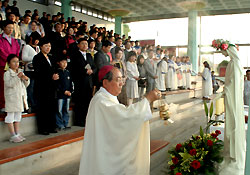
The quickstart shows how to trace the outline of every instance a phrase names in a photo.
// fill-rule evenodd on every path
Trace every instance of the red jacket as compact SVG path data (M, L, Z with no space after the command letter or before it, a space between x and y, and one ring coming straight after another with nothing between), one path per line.
M0 67L2 67L6 65L8 55L11 54L17 54L15 55L19 56L20 49L20 45L19 45L17 40L12 37L11 40L11 44L9 43L7 39L3 37L3 34L1 34L0 37Z

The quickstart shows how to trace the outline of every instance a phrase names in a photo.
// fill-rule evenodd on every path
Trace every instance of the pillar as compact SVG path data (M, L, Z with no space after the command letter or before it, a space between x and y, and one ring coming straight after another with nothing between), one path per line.
M121 36L122 22L122 17L120 16L116 16L115 19L115 33L120 34Z
M190 10L188 14L188 56L190 57L192 64L192 70L196 72L198 72L198 36L197 27L198 29L197 20L197 11L195 10Z
M246 134L247 138L246 137L247 141L246 156L245 171L245 175L249 175L250 173L250 168L249 163L250 165L250 123L249 125L250 121L250 107L249 105L248 119L248 125L247 136ZM249 99L249 103L250 105L250 97Z
M68 17L72 17L72 10L70 4L71 0L62 0L61 3L62 1L61 12L64 13L64 18L67 20Z

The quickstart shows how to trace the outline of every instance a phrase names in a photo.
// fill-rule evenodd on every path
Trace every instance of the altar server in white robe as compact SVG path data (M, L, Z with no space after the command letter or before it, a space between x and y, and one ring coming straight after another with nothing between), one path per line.
M186 88L189 89L191 88L191 79L192 65L190 61L190 57L187 56L186 59Z
M244 82L244 104L249 106L250 91L250 70L247 70L246 73L246 80Z
M212 94L213 87L212 84L212 79L210 67L207 61L206 61L202 64L204 65L204 69L202 75L202 95L204 99L210 99L210 97Z
M240 64L240 60L238 56L237 49L233 46L229 46L228 50L222 50L222 54L231 58L227 66L226 70L224 90L219 96L224 96L225 100L225 122L224 145L224 160L221 165L219 172L219 175L244 175L246 148L245 122L244 114L243 97L243 86L244 80L243 69Z
M139 77L139 73L136 62L136 53L134 51L130 51L128 54L128 61L126 62L127 74L126 88L127 100L127 104L128 106L132 104L133 103L133 99L138 98L139 98L138 85L138 80L140 79Z
M182 66L181 59L178 55L176 58L176 63L177 67L176 71L177 75L177 86L180 90L181 89L183 88L182 77Z
M168 71L167 78L168 76L167 81L167 89L168 91L175 90L176 84L176 64L174 60L175 60L175 56L170 56L169 60L168 61Z
M183 56L181 59L181 63L182 77L182 89L186 89L186 57Z
M160 99L161 95L160 91L154 90L148 93L144 99L127 107L117 101L117 97L121 91L124 82L120 71L112 66L108 65L101 68L98 75L99 79L102 83L102 87L100 89L91 100L87 116L86 123L82 155L80 165L79 175L149 175L150 167L150 134L149 119L153 117L150 108L150 103L155 100Z
M168 66L166 61L165 59L167 58L163 58L157 65L157 73L158 79L156 79L156 88L161 91L166 91L166 87L165 84L166 86L165 80L166 82L166 77L165 77L168 70Z

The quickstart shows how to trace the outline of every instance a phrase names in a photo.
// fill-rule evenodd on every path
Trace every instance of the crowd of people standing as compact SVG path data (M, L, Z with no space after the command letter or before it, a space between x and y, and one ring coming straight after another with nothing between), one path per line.
M8 112L4 122L8 123L12 142L19 142L26 139L19 134L19 124L23 110L25 109L29 112L36 112L38 130L40 134L46 135L58 132L58 130L71 128L68 125L69 116L68 111L71 98L74 104L74 125L85 127L85 120L91 98L100 87L100 82L98 79L98 73L101 68L106 65L112 65L120 70L123 76L124 85L121 93L118 97L119 101L128 106L138 99L142 99L145 93L150 91L156 88L162 91L168 91L180 89L190 89L191 64L188 57L176 57L159 46L148 45L141 47L139 41L132 41L130 37L121 36L112 31L107 31L105 27L97 27L93 25L89 28L87 22L81 20L77 22L74 17L65 19L63 14L51 15L44 12L41 18L36 8L33 13L29 9L21 16L16 6L17 2L13 1L13 6L8 5L8 1L4 1L5 6L1 7L0 22L1 27L0 42L0 108L2 112ZM19 108L9 110L8 106L9 102L9 95L15 92L20 94L15 103L11 102L14 106L18 103L24 104L27 95L27 103ZM13 79L25 89L25 93L16 89L14 82L12 87L7 83ZM12 67L12 61L19 62Z

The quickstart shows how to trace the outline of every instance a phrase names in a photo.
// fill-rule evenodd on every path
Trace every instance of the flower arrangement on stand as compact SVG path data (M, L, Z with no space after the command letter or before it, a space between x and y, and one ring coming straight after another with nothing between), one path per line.
M217 170L216 165L222 162L223 160L222 152L224 145L223 141L219 140L218 137L221 133L221 131L217 130L211 133L208 133L209 127L213 124L218 122L222 123L225 121L220 121L212 120L213 112L213 101L211 104L209 110L206 102L204 100L204 107L207 120L207 126L205 129L206 133L203 132L203 128L200 126L200 135L194 135L187 141L183 143L178 144L172 149L168 151L171 157L171 159L168 163L170 167L169 175L215 175Z
M218 130L210 134L204 134L201 126L200 131L200 135L193 135L190 140L180 144L177 144L173 149L169 150L172 159L168 162L170 169L169 175L198 175L202 174L209 175L216 175L216 163L220 163L223 161L223 157L221 156L221 152L223 148L223 142L216 137L222 133Z

